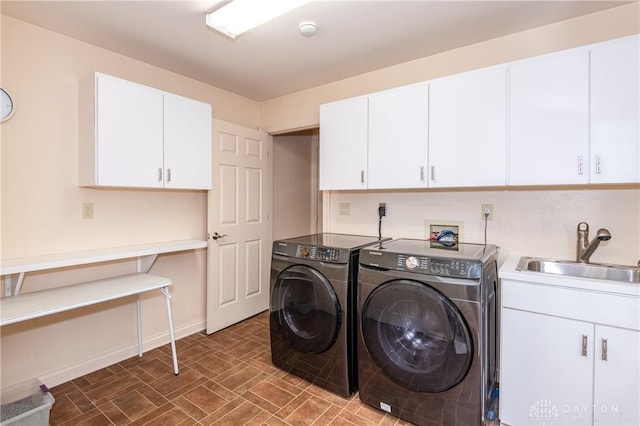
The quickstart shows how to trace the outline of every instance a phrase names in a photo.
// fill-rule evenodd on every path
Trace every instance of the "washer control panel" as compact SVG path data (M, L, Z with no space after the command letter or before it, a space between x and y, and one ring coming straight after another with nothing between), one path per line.
M480 278L482 266L480 262L472 260L457 259L451 258L438 258L422 256L416 256L397 254L396 263L393 269L409 271L426 274L443 276L461 278Z

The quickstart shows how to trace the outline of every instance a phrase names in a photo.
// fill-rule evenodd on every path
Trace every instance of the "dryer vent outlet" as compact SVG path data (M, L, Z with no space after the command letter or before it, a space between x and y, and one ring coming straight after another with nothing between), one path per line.
M439 248L451 250L457 250L459 240L460 232L458 225L436 224L431 224L429 236L430 243L430 247L435 248Z

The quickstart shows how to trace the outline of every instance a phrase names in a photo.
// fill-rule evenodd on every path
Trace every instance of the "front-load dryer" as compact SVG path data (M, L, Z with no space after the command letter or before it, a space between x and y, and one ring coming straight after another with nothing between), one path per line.
M297 238L275 241L273 245L270 287L270 327L272 362L278 367L340 395L348 396L354 393L357 388L356 333L356 288L358 268L358 257L360 248L381 242L377 237L328 233L322 233Z
M464 244L445 246L422 240L399 239L361 250L359 273L359 317L358 362L360 399L367 404L418 425L481 425L486 418L491 418L490 407L496 394L496 306L497 274L496 247L492 245Z

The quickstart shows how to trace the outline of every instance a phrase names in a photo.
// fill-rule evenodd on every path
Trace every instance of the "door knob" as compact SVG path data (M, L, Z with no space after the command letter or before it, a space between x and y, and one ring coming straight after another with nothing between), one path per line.
M222 235L216 232L215 231L211 237L214 241L215 240L228 236L227 234L222 234Z

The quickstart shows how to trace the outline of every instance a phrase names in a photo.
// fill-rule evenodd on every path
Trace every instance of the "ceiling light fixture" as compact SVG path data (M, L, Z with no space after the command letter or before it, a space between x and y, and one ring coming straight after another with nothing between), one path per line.
M254 0L230 0L225 2L214 11L207 13L206 18L206 24L211 27L234 39L240 34L260 25L270 20L302 5L311 0L280 0L276 1Z

